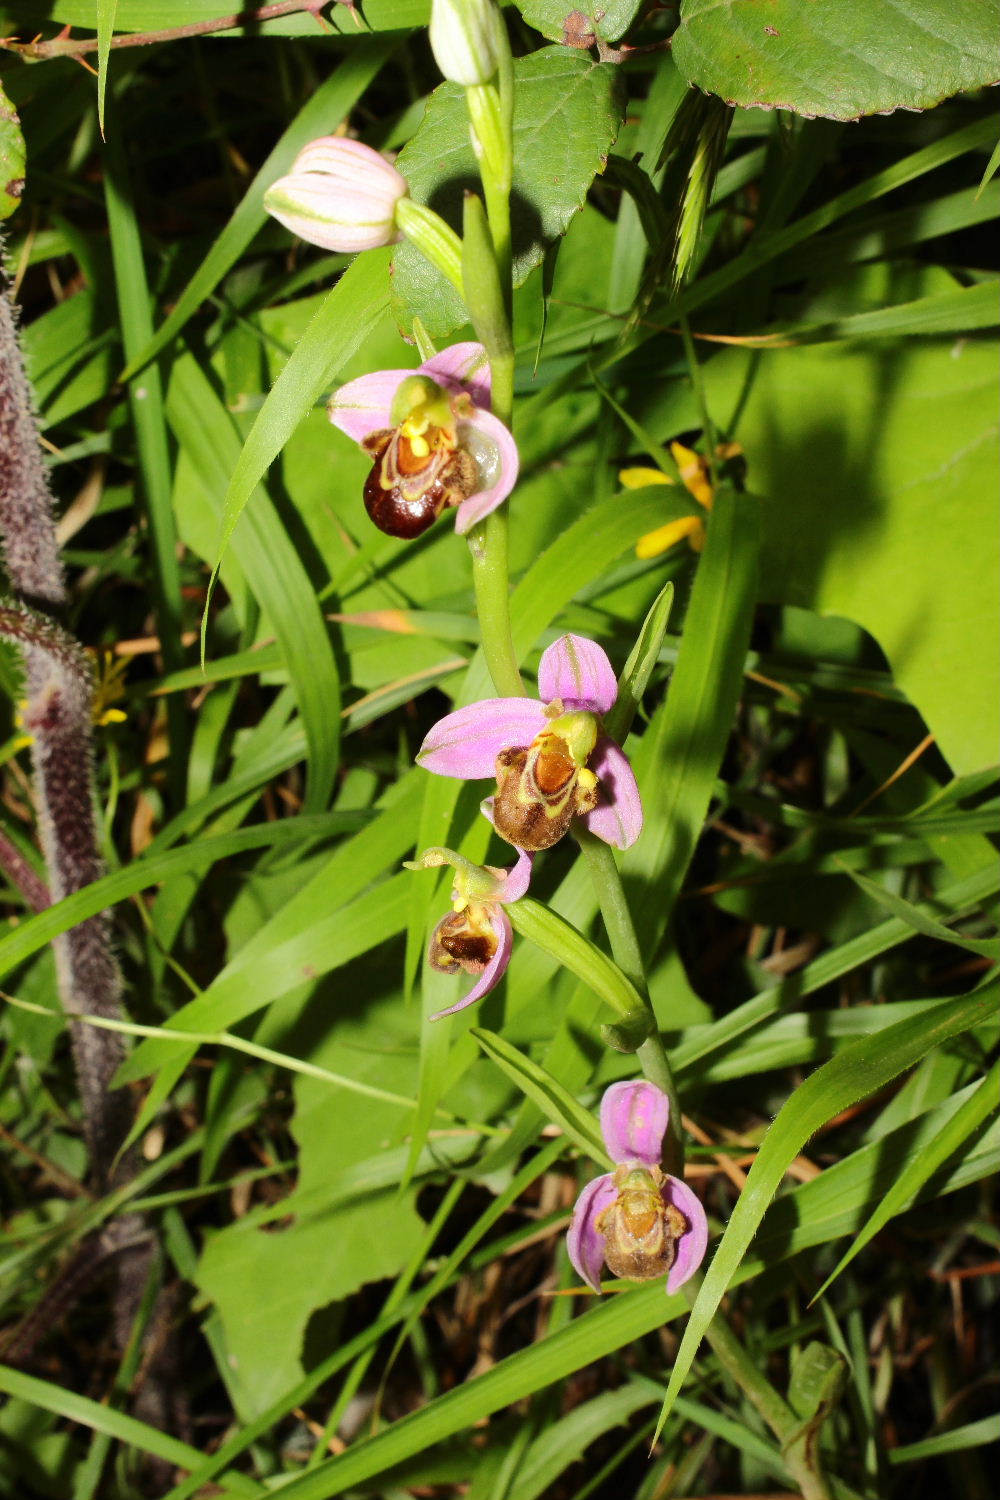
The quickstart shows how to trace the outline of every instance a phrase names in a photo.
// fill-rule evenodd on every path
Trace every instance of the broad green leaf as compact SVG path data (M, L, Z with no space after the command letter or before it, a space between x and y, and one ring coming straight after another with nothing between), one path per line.
M119 0L116 22L118 32L153 32L217 20L220 15L218 0ZM19 0L16 5L1 8L0 15L11 17L22 32L34 25L40 30L50 22L96 31L99 0ZM369 31L394 31L426 26L429 19L429 0L365 0L365 29ZM250 14L245 23L234 25L226 34L258 37L262 34L297 36L319 38L323 34L313 14L303 13L261 20ZM328 26L352 40L364 41L365 34L346 6L334 5L324 16ZM221 14L243 14L223 10Z
M704 1334L734 1278L788 1166L816 1130L844 1109L877 1091L936 1047L991 1018L1000 989L996 982L987 989L933 1006L926 1015L903 1021L876 1036L856 1042L810 1076L790 1097L767 1133L701 1287L672 1370L661 1415L661 1426L686 1378Z
M614 141L622 113L613 65L595 63L583 52L553 46L515 60L514 171L511 206L515 285L519 285L542 259L547 245L565 232ZM430 97L423 120L397 160L397 166L409 182L413 198L434 208L460 233L464 191L479 189L478 171L470 140L464 88L445 82ZM396 250L393 266L393 299L407 326L418 315L432 337L444 336L468 319L457 293L411 243L404 242Z
M647 687L661 649L674 599L674 585L669 581L659 593L647 614L633 648L620 675L616 702L605 718L605 727L608 734L619 743L624 742Z
M18 206L23 193L26 164L25 143L17 113L0 84L0 220L10 217Z
M762 497L761 597L852 619L871 633L889 658L896 680L919 710L957 775L994 764L1000 724L995 685L1000 666L997 594L1000 559L993 504L998 434L996 353L989 342L968 337L849 349L836 345L748 354L727 351L711 361L705 371L710 399L724 428L740 406L740 418L727 434L744 444L753 491ZM748 393L749 360L755 364Z
M575 14L579 19L579 28L572 32L578 46L583 44L587 33L609 43L619 41L642 7L641 0L609 0L606 7L595 8L590 15L577 10ZM551 40L560 43L569 40L570 34L567 23L574 13L565 0L518 0L517 6L526 22Z
M521 1091L537 1105L545 1116L594 1161L607 1168L612 1164L603 1143L597 1122L551 1074L497 1034L481 1028L473 1028L471 1034L483 1049L511 1079Z
M302 1377L302 1340L312 1312L351 1295L363 1284L398 1274L424 1225L415 1208L416 1187L401 1194L395 1181L309 1215L302 1210L308 1196L330 1183L332 1162L342 1172L398 1145L411 1117L412 1105L364 1100L322 1081L299 1077L295 1085L296 1109L292 1127L299 1149L297 1200L294 1212L266 1228L254 1220L240 1219L214 1235L200 1258L198 1288L214 1302L222 1320L228 1356L237 1375L241 1416L256 1416ZM364 1083L404 1095L412 1088L416 1019L391 996L373 1005L369 996L345 996L326 1021L316 1018L310 1028L305 1012L295 1029L314 1032L307 1062L340 1074L351 1073Z
M787 109L806 116L851 120L867 114L930 108L956 92L983 87L998 80L994 8L977 0L824 0L804 6L800 0L771 0L765 10L753 0L682 0L680 25L671 42L674 61L690 83L739 107Z
M624 1424L633 1414L658 1399L652 1383L629 1382L616 1390L606 1391L576 1406L566 1415L546 1425L529 1449L516 1474L516 1500L534 1500L552 1492L552 1487L567 1467L582 1456L591 1443L614 1427Z

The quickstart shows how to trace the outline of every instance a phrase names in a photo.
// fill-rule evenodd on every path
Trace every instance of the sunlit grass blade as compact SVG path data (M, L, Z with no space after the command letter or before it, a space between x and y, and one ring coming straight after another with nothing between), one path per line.
M956 932L917 906L894 893L856 870L847 871L855 883L885 910L906 923L922 934L952 944L996 961L1000 959L1000 938L971 938ZM958 920L964 913L958 910L952 920Z
M622 861L626 878L637 880L641 895L632 909L641 943L650 952L667 923L704 822L743 683L743 669L755 599L758 534L757 502L723 487L717 492L686 616L680 651L667 696L642 741L635 760L646 811L643 836Z
M527 1097L536 1103L549 1120L593 1160L603 1167L610 1167L611 1161L604 1147L599 1128L593 1115L582 1107L557 1079L496 1033L480 1028L474 1028L471 1034L483 1049Z
M99 127L103 137L104 131L105 100L109 57L118 0L95 0L95 17L97 40L97 105Z
M0 1388L10 1396L29 1403L99 1433L103 1433L174 1465L188 1469L202 1461L200 1451L132 1417L57 1385L6 1366L0 1366ZM227 1494L258 1498L266 1493L264 1488L249 1477L235 1473L219 1474L218 1482Z
M233 543L237 561L273 629L277 634L297 699L308 746L309 776L304 806L307 812L319 812L327 805L337 773L340 745L340 684L334 652L312 581L269 496L258 488ZM167 414L178 440L207 482L205 491L220 496L240 456L240 440L232 420L203 370L190 355L175 362L168 391Z
M747 1183L713 1257L695 1304L672 1370L660 1418L660 1427L669 1413L675 1396L680 1392L704 1334L743 1259L788 1166L814 1132L841 1111L879 1089L920 1060L926 1053L992 1017L1000 987L995 983L987 989L933 1006L927 1015L906 1020L874 1037L857 1041L809 1077L786 1102L764 1140L749 1173Z
M243 447L225 496L219 546L213 579L242 512L272 462L319 397L385 312L389 302L388 252L379 249L359 256L343 275L313 317L268 394Z
M903 1209L919 1190L965 1143L990 1115L1000 1109L1000 1063L997 1063L932 1142L910 1159L868 1222L811 1300L818 1300L853 1259L890 1220Z

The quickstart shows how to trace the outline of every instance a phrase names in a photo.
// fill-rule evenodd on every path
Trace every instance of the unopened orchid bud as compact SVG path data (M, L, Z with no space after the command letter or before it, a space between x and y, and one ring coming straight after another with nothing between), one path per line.
M497 72L499 61L499 29L501 22L493 0L432 0L429 40L437 65L446 80L468 87L487 84Z
M298 155L289 174L272 183L264 195L264 208L298 237L327 250L353 253L394 243L403 238L396 222L396 205L409 194L407 182L387 158L362 143L342 137L326 136L309 143Z

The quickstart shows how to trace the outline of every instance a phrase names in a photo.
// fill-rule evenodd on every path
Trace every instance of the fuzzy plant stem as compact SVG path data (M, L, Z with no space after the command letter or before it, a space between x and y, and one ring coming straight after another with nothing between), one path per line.
M52 901L58 901L100 878L105 871L98 850L93 788L92 683L87 656L62 625L67 597L52 515L52 501L38 436L32 397L22 362L11 303L0 284L0 536L14 600L0 609L0 634L20 645L25 669L26 704L23 716L26 733L30 733L40 832ZM84 1118L84 1127L94 1176L102 1189L111 1182L112 1164L129 1126L128 1096L110 1089L111 1080L124 1054L121 1037L71 1022L72 1045ZM104 912L85 921L54 941L61 1000L68 1015L92 1014L121 1019L121 976L112 947L109 917Z

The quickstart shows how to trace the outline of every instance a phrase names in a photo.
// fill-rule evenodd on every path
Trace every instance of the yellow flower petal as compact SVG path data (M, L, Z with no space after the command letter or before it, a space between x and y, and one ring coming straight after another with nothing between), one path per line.
M686 516L673 521L641 537L636 545L636 556L640 559L647 559L660 555L685 537L689 538L691 545L700 552L704 539L704 528L701 519L695 516Z
M619 474L619 481L625 487L631 489L640 488L653 485L672 485L674 481L658 469L639 466L623 469Z
M681 478L685 486L695 499L707 509L711 508L713 494L707 461L700 454L675 441L670 444L670 450L678 466Z

